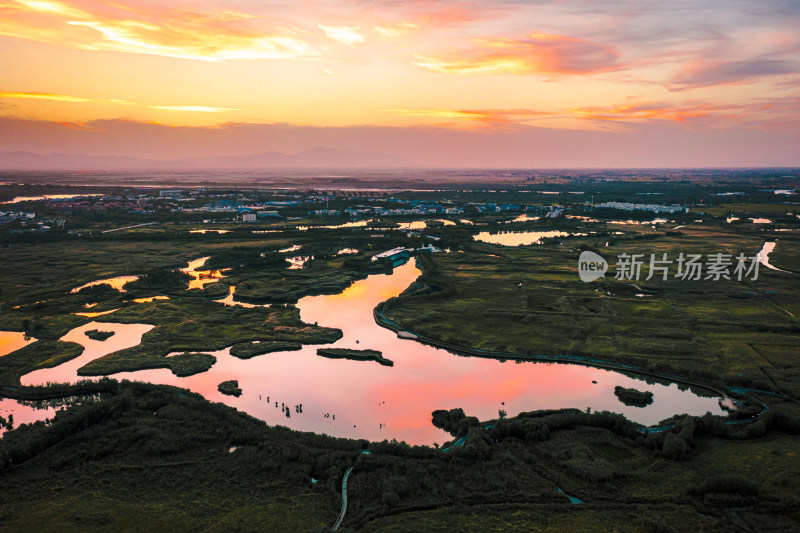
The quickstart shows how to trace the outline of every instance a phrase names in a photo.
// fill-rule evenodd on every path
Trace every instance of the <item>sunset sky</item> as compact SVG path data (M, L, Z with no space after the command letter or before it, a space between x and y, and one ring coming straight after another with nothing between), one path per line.
M469 166L800 166L800 3L794 1L590 1L330 0L279 2L264 0L147 2L134 0L107 1L0 0L0 150L131 156L160 159L246 154L274 150L292 153L316 146L397 154L418 165Z

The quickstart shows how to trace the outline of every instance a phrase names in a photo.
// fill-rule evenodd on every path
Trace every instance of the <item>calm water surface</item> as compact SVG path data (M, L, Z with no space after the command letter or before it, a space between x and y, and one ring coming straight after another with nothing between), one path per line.
M432 410L461 407L469 414L483 419L496 418L500 408L512 416L522 411L566 407L621 412L633 420L650 425L677 413L702 414L708 411L722 415L716 398L702 398L673 386L651 385L615 372L575 365L540 363L519 363L457 356L447 351L396 338L396 334L375 324L371 312L377 304L399 294L421 274L412 262L396 268L391 275L375 275L357 282L338 295L305 297L298 304L303 321L342 329L345 337L329 346L379 350L396 364L389 368L376 363L328 359L316 355L317 344L298 351L267 354L244 361L229 355L228 348L214 353L218 361L208 372L180 379L166 369L148 370L115 374L116 379L133 379L179 386L200 393L209 400L222 402L273 424L337 436L380 440L393 438L419 444L443 442L450 437L430 424ZM140 342L141 335L153 326L93 322L69 332L62 340L72 340L87 347L81 357L52 369L42 369L22 377L23 384L39 384L48 381L75 381L77 369L90 360ZM654 403L646 408L626 407L612 393L616 385L653 391ZM244 392L238 399L217 392L219 382L235 378ZM83 331L96 328L117 333L106 341L91 341ZM280 404L289 405L291 418L285 417ZM295 413L295 405L302 404L303 414Z
M55 194L35 196L25 197L22 196L13 198L10 202L0 202L3 204L11 204L19 202L29 201L52 200L58 200L78 198L85 198L97 196L102 196L105 194L99 193L95 194Z
M26 336L24 332L8 332L0 331L0 356L2 356L15 351L37 340L31 337Z
M33 423L40 420L44 420L53 418L56 412L56 408L48 406L43 408L37 408L29 404L21 403L14 399L0 398L0 416L8 420L10 415L13 416L13 427L15 428L23 424ZM5 428L0 428L0 437L6 432Z
M205 285L218 282L218 280L224 277L224 272L231 269L213 270L198 270L211 257L202 257L195 260L189 261L188 266L180 270L192 276L193 279L189 281L188 290L195 289L202 289Z
M139 276L133 275L128 276L121 276L93 281L72 289L70 293L77 293L82 289L90 286L94 286L102 284L108 284L120 292L126 292L122 287L129 282L139 279Z
M543 238L561 237L571 235L570 233L559 231L510 231L498 233L481 232L473 236L475 240L488 243L509 246L516 246L537 244L541 244Z

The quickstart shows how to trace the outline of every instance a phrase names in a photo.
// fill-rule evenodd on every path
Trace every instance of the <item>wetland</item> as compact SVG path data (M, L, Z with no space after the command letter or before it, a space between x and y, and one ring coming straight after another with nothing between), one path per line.
M62 234L5 234L0 289L0 458L5 522L22 531L34 520L67 532L92 524L131 525L144 517L165 527L207 528L216 523L234 529L309 530L329 528L338 513L342 475L349 469L350 508L341 528L360 530L474 526L474 512L509 531L544 521L565 530L588 531L601 522L622 529L732 529L734 523L792 530L800 465L794 452L800 430L797 277L800 268L798 217L769 203L757 186L698 211L665 217L571 206L567 194L462 188L455 190L394 192L393 202L441 201L465 211L449 221L442 213L391 218L370 211L362 220L316 217L292 207L281 208L286 218L247 224L221 223L212 230L192 214L165 212L158 224L119 215L120 231L105 233L115 215L73 216ZM615 279L614 258L622 254L744 254L759 263L758 279L680 280L673 264L666 278ZM624 182L587 186L587 191L610 200L650 189L677 203L699 193L681 184L628 185ZM589 249L611 264L605 277L586 284L577 277L577 257ZM482 212L469 207L479 202L517 203L529 194L524 213ZM330 198L331 209L362 209L364 199ZM484 242L480 234L527 239L522 242ZM570 216L544 216L557 201ZM72 487L70 496L47 497L48 490ZM375 256L399 248L406 257Z

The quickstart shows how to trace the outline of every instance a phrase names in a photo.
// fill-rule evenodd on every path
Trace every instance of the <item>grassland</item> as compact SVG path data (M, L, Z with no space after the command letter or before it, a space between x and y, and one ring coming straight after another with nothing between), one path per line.
M85 349L79 344L71 342L40 340L0 358L0 387L5 386L14 387L18 386L22 375L40 369L54 367L79 356Z
M0 531L174 530L179 531L328 531L339 511L342 473L351 466L348 513L340 531L671 531L800 530L800 456L797 452L800 410L796 402L751 392L747 402L770 407L754 424L727 424L717 417L677 417L667 432L645 435L619 416L571 411L531 412L515 418L466 424L454 437L466 440L446 452L391 442L366 443L276 428L191 393L167 387L105 381L74 386L19 387L19 376L72 359L83 351L80 345L58 341L66 332L89 321L154 324L139 346L92 361L80 373L96 375L146 368L169 368L180 376L204 371L216 362L211 352L233 345L232 353L241 358L340 339L339 331L302 323L294 305L247 309L214 303L234 286L236 299L253 303L289 304L306 295L337 291L384 266L369 263L370 254L397 246L419 246L425 239L387 231L297 231L298 220L262 238L243 226L223 225L231 234L188 235L187 226L166 225L101 236L18 242L2 250L0 330L26 331L38 341L0 358L0 392L33 401L102 392L58 414L54 421L15 429L0 440ZM510 248L473 242L473 227L448 226L429 232L449 252L423 257L424 275L402 295L385 305L385 314L408 329L459 346L534 354L581 354L730 385L742 384L799 397L800 367L797 341L800 304L796 274L761 269L757 281L603 280L585 284L577 280L576 263L581 250L594 249L612 262L619 253L756 253L765 240L779 239L770 261L780 268L800 273L800 239L791 233L775 233L753 224L692 224L693 213L676 229L547 220L523 224L502 224L493 218L477 219L481 230L561 229L594 234L539 246ZM186 277L171 272L204 255L228 269L225 278L200 290L184 291ZM709 218L727 213L779 216L782 207L759 202L703 208ZM71 289L96 279L133 274L146 276L122 293L104 285L70 294ZM306 270L289 270L275 251L295 244L315 259ZM172 299L136 304L132 299L166 293ZM344 246L361 250L356 257L335 257ZM557 488L586 502L573 506ZM483 201L474 193L453 192L469 201ZM333 355L364 357L363 351L346 350ZM114 310L97 318L74 314ZM239 383L219 384L234 393ZM92 230L109 222L91 221Z
M724 216L729 214L736 215L751 215L782 214L792 208L785 205L771 203L735 203L694 207L689 210L693 213L702 213L717 216Z
M478 243L471 244L464 253L434 254L424 261L425 272L417 286L384 305L384 315L410 331L458 346L530 354L567 354L591 356L728 384L742 383L800 397L800 362L795 341L800 330L800 287L794 274L759 268L758 279L686 281L674 278L675 265L668 280L645 280L650 253L675 259L679 253L726 253L755 255L768 237L759 232L749 233L721 226L694 226L669 232L640 227L623 236L563 240L563 244L522 247L508 247ZM605 279L583 284L577 277L578 256L583 249L596 250L609 260L610 272ZM647 254L640 281L614 279L616 257L623 253ZM799 238L788 234L779 240L777 260L793 256L800 247Z
M387 442L369 444L370 455L360 453L362 443L270 427L221 404L210 404L195 394L168 387L123 383L117 393L59 414L53 423L18 428L0 440L0 512L1 528L11 531L162 530L189 531L328 531L338 514L341 478L347 467L354 466L348 482L348 508L342 531L451 531L455 528L486 531L731 531L745 528L760 531L790 531L798 528L800 462L794 433L800 428L761 423L761 434L746 436L742 427L734 435L718 436L715 418L682 419L672 436L686 442L687 453L679 459L669 459L662 450L664 435L637 435L617 416L566 411L535 412L496 422L492 431L472 427L465 444L447 451ZM774 411L800 415L797 405L766 398ZM558 489L585 502L572 505Z
M26 350L0 359L0 374L9 385L17 383L20 375L40 367L42 361L63 361L74 353L54 342L69 331L92 320L111 322L154 324L156 328L147 334L142 345L95 361L81 371L86 375L96 375L136 369L169 368L182 375L206 369L214 362L197 354L166 358L170 352L197 352L218 350L237 343L256 341L284 343L273 345L293 349L300 343L327 343L336 341L339 331L302 324L296 308L250 309L227 307L209 300L227 295L229 284L256 283L244 281L251 277L293 275L300 281L287 286L289 291L272 294L279 301L294 300L308 293L334 292L368 273L343 268L344 258L320 259L320 271L313 274L265 270L257 264L234 268L223 283L213 283L201 290L184 291L186 276L174 273L174 269L185 267L188 260L203 256L225 255L230 249L269 250L288 245L290 241L281 236L265 239L205 239L184 237L176 230L143 230L121 237L17 245L3 250L3 276L0 283L3 311L0 315L0 330L24 331L40 340ZM72 289L94 280L143 273L144 278L126 286L126 292L121 293L106 285L93 286L72 294ZM173 299L137 304L133 299L167 293ZM92 317L82 316L75 313L97 313L118 309L114 314ZM328 275L337 280L328 286L319 282L320 278ZM242 292L247 295L247 288L242 284ZM343 272L337 279L335 271Z
M230 354L241 359L247 359L264 354L282 351L293 351L302 349L302 344L298 342L284 341L269 341L265 342L246 342L237 344L231 347Z
M94 360L78 370L79 375L106 375L118 372L154 368L171 368L176 375L189 370L184 366L184 362L193 361L191 365L204 370L214 364L206 358L200 358L201 354L189 354L167 357L172 352L216 351L235 344L251 341L272 342L277 341L310 344L325 344L333 342L341 337L341 330L310 325L302 322L296 307L256 308L246 308L227 306L213 301L189 299L160 301L131 305L114 313L96 318L107 322L124 323L149 323L157 326L143 335L141 344Z

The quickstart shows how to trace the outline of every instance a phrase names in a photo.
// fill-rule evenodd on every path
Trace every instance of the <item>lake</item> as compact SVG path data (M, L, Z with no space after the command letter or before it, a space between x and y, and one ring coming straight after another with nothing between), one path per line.
M649 426L677 413L700 415L706 413L723 414L715 397L699 397L687 390L680 390L677 385L652 385L617 372L571 364L505 361L459 356L447 351L398 337L395 333L374 323L371 310L379 303L403 292L421 273L412 261L395 268L391 274L377 274L356 282L339 294L303 298L297 303L303 321L342 329L344 337L329 347L381 350L385 357L395 362L393 368L370 362L323 358L315 354L320 345L305 345L302 350L261 355L248 360L232 357L227 348L213 353L218 362L205 373L179 379L166 369L119 373L112 377L174 385L192 390L212 401L224 403L275 425L336 436L374 440L396 439L415 444L441 443L451 438L431 424L431 411L461 407L466 413L484 419L496 418L501 408L511 416L523 411L569 407L618 412ZM38 370L22 377L23 385L42 384L48 381L77 381L77 369L90 360L140 342L141 335L152 327L145 324L120 324L93 322L70 331L62 340L72 340L86 347L83 356L54 368ZM616 385L654 392L654 403L644 408L623 406L613 394ZM244 394L237 398L218 393L218 383L235 378ZM90 328L116 332L104 342L90 340L83 333ZM285 417L281 403L290 407L290 418ZM302 404L302 413L295 412L295 406Z
M105 196L101 193L97 193L95 194L54 194L25 197L16 197L7 202L0 202L4 204L11 204L19 202L34 201L51 200L79 199L100 196Z
M481 232L473 236L475 240L487 243L508 246L520 246L524 245L541 244L543 238L563 237L573 235L581 235L579 234L572 234L561 231L508 231L495 233L485 232Z

